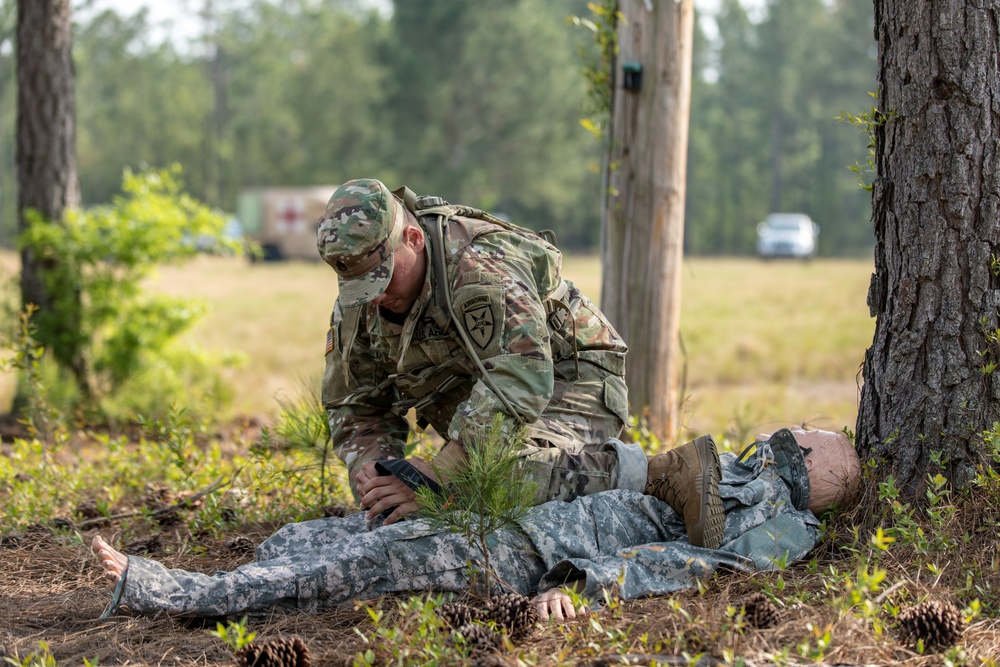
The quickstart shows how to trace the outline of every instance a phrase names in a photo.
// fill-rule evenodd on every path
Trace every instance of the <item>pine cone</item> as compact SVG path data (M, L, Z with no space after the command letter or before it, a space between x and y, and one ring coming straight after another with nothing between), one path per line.
M456 601L442 604L437 610L438 616L447 622L449 626L456 629L480 619L479 610L464 602Z
M492 620L498 628L504 630L512 640L518 640L531 634L539 620L538 614L530 599L523 595L516 593L507 593L491 598L487 603L483 620Z
M473 652L488 652L498 650L502 644L502 640L499 634L487 626L480 624L466 624L458 628L454 634L462 637L466 646L470 648Z
M75 526L74 522L70 519L66 517L54 517L51 522L52 529L72 530Z
M82 519L86 520L95 519L104 516L95 500L83 500L75 507L75 513Z
M357 510L350 507L339 505L327 505L322 508L323 517L330 518L330 517L339 518L345 517L353 513Z
M151 555L159 552L162 546L160 536L154 535L146 538L140 538L132 541L122 549L125 554L137 555L147 554Z
M225 550L232 555L242 557L255 555L255 545L253 541L245 536L239 535L226 540L223 545Z
M300 638L283 638L257 643L252 643L239 650L235 655L237 667L310 667L311 662L307 648Z
M964 620L958 608L950 601L930 600L904 610L899 614L899 626L901 641L915 648L919 640L923 640L924 648L931 651L952 646L960 639L964 629Z
M767 596L763 593L758 592L745 597L740 600L737 607L744 609L744 618L749 625L758 629L765 629L777 625L779 618L779 611Z

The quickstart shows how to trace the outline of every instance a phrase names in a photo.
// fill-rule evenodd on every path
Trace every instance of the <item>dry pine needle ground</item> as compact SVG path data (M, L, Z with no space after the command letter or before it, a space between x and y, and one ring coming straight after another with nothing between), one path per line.
M716 577L700 591L688 591L672 597L606 604L594 615L561 626L550 624L501 654L491 664L516 664L519 655L536 664L616 664L617 656L628 655L632 664L649 664L647 656L705 656L705 665L732 655L750 665L776 664L784 658L788 664L817 664L798 651L802 645L813 646L827 629L831 638L820 662L827 664L944 665L942 654L921 655L901 645L893 620L882 614L885 630L880 638L869 621L835 603L844 590L825 590L822 578L803 563L778 574L757 575L729 574ZM20 535L15 544L0 549L0 641L8 655L27 656L45 641L60 664L82 664L84 658L103 664L233 664L233 652L204 629L215 624L185 622L164 617L145 618L120 616L98 621L111 594L87 545L94 531L83 533L83 545L70 532L56 535L37 529ZM354 629L371 634L373 629L363 605L346 604L318 615L280 614L251 619L249 625L261 641L283 637L300 637L308 648L313 665L351 665L356 655L368 648ZM179 530L161 535L160 541L169 553L159 555L167 564L209 572L234 567L248 558L228 553L223 545L235 536L201 542L207 553L228 554L223 558L191 554L192 538ZM905 605L928 596L948 596L942 577L914 580L911 563L885 558L886 583L905 582L891 593ZM965 629L960 643L970 664L989 664L988 658L1000 655L1000 622L982 617ZM764 589L770 591L778 614L774 625L766 629L735 628L725 609ZM385 623L400 622L393 598L372 602L387 611ZM832 565L846 571L853 561L822 555L819 572ZM256 542L266 537L267 530L251 529L243 536ZM977 584L983 587L1000 585L995 572ZM384 660L390 653L376 646L378 656ZM783 581L784 592L774 595Z

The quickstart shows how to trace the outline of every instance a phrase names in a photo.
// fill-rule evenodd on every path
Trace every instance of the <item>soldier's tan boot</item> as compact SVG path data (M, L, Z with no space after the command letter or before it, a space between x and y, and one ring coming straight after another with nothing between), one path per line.
M690 544L715 549L721 545L725 528L725 514L718 487L722 473L717 449L713 439L707 435L649 459L645 494L654 496L670 505L684 520Z

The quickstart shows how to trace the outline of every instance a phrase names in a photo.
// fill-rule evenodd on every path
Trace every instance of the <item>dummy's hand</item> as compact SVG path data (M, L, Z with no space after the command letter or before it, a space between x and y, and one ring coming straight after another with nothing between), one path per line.
M370 521L386 509L397 507L382 524L390 525L417 510L416 493L400 480L391 475L380 476L376 473L373 461L364 463L358 477L358 489L361 496L361 506L367 510L366 517ZM427 463L418 459L408 459L410 463L422 473L436 481L437 477ZM370 473L362 483L362 476L370 464Z
M544 621L551 617L558 621L575 618L577 611L573 605L571 596L561 588L554 588L537 595L532 601L540 618ZM579 612L583 613L585 609L581 607Z

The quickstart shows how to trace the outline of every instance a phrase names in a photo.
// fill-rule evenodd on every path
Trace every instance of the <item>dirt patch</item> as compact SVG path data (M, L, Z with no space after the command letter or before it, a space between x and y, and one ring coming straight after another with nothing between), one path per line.
M79 535L54 535L38 529L18 535L16 542L0 549L0 641L8 655L27 656L45 641L60 664L83 664L84 657L101 665L124 664L232 664L232 651L205 630L214 628L217 619L192 621L160 615L152 618L120 616L99 620L112 595L88 546L96 530ZM278 613L251 619L250 625L261 640L298 635L306 641L315 665L348 665L362 645L353 628L366 622L367 614L348 603L339 608L314 615ZM269 529L249 533L195 543L188 542L189 536L166 533L159 535L160 546L151 554L170 566L206 572L232 569L253 557L232 545L246 543L233 538L241 537L256 544L269 534ZM205 550L204 555L193 554L193 550Z

